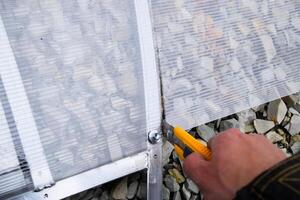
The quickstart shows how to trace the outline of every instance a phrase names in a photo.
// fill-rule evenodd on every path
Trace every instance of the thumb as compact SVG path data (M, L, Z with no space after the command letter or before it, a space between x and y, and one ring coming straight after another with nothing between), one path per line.
M207 170L209 162L210 161L206 161L202 156L197 153L193 153L186 157L186 158L183 165L184 172L186 173L188 177L192 179L194 182L199 183L199 181L204 180L205 173L203 173Z

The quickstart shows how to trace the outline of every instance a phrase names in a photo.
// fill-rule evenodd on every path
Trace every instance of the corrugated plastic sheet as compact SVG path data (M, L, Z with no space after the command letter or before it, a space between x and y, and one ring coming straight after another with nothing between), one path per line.
M300 90L300 2L291 0L217 0L211 1L189 0L151 0L152 6L152 15L162 79L164 106L167 121L174 125L181 125L187 129L272 100L296 92Z
M26 182L26 176L24 176L23 171L18 163L24 162L18 155L22 155L22 148L20 145L18 137L16 128L14 124L14 119L10 116L12 115L9 103L8 103L5 90L4 89L1 77L0 78L0 197L6 195L12 191L16 191L28 188L28 183L30 183L30 179L27 179L27 184ZM28 166L24 163L24 170ZM18 145L18 149L14 147ZM27 172L27 177L29 175Z
M53 177L56 181L137 153L146 149L147 143L144 96L143 76L135 11L134 1L100 0L91 1L81 0L72 0L62 1L58 0L40 1L14 0L10 1L0 0L0 12L7 34L26 92L42 144L43 148L35 151L44 151ZM12 137L10 132L1 132L0 137L6 137L4 144L0 148L1 157L7 155L3 150L15 155L10 157L7 166L18 167L14 149L19 147L13 146L11 141ZM13 123L13 112L10 116L0 113L0 124L4 123L5 117ZM1 175L4 160L0 159L0 192L1 194L4 179ZM25 163L21 163L20 167L26 169ZM14 189L18 186L23 182L18 181ZM27 143L31 138L26 138Z

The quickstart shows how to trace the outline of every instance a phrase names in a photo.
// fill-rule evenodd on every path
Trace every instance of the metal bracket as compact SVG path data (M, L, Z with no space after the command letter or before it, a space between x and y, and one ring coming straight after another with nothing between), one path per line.
M162 199L162 147L161 132L156 131L152 131L148 134L154 137L149 137L149 141L148 150L149 148L148 163L148 191L147 196L148 200L157 200ZM151 142L150 141L154 141L153 143Z

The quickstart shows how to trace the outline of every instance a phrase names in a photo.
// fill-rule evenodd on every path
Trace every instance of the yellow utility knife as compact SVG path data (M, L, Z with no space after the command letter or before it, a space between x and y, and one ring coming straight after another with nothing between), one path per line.
M175 151L181 160L184 160L186 156L194 152L196 152L203 156L205 160L210 160L212 155L210 149L205 146L205 145L195 138L182 128L178 126L172 127L174 126L169 125L166 121L163 121L163 131L166 136L168 141L172 143L174 146Z

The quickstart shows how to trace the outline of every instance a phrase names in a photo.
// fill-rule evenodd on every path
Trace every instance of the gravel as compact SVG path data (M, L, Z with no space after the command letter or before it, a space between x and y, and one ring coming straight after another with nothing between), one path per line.
M192 180L188 179L187 180L185 183L186 188L190 191L196 194L200 193L199 192L198 186L192 181Z
M183 197L187 200L189 200L191 196L191 192L185 187L185 185L182 186L182 191Z
M174 192L173 199L174 200L181 200L181 195L179 191L178 190L175 194Z
M271 131L267 133L266 136L272 143L275 143L283 140L284 139L283 136L280 135L274 131Z
M168 188L166 188L163 184L162 189L163 200L169 200L170 198L170 192Z
M128 189L127 183L128 179L128 177L124 177L116 186L113 190L112 194L112 198L118 200L122 200L126 198Z
M254 126L257 132L260 133L265 133L270 130L275 126L275 123L272 121L264 120L260 119L256 119L255 121L254 119Z
M139 182L137 181L135 181L131 183L128 188L128 192L126 197L129 199L133 199L135 196L136 195L139 184Z
M164 183L167 188L172 192L175 192L179 190L180 188L179 184L177 183L175 178L174 177L170 175L166 175L164 179Z
M299 134L300 130L300 116L298 115L293 115L290 121L291 122L284 127L289 131L290 134L294 136L295 135Z
M206 141L207 141L211 138L216 135L215 132L215 130L211 127L207 125L204 124L204 125L199 126L196 128L198 135Z
M184 176L180 173L178 169L174 168L173 169L169 169L168 171L170 175L174 177L176 180L176 182L180 184L184 182L185 180Z
M278 124L280 124L282 122L286 115L287 111L287 107L284 102L280 99L273 101L269 103L268 107L267 116L268 119L273 121Z
M231 128L239 128L239 123L236 119L232 118L232 119L225 120L220 122L220 131L224 131Z

